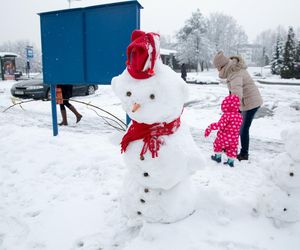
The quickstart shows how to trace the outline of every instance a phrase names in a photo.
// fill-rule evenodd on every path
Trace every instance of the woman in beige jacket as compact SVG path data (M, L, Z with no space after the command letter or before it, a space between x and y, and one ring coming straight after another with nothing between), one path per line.
M247 67L243 59L239 56L235 56L228 58L224 56L223 52L218 52L213 61L214 65L219 71L219 78L227 80L227 85L230 93L239 96L240 100L240 110L242 114L243 118L243 122L240 129L241 146L241 150L237 157L238 160L248 160L249 154L249 130L253 119L257 111L263 102L262 98L258 89L248 72Z

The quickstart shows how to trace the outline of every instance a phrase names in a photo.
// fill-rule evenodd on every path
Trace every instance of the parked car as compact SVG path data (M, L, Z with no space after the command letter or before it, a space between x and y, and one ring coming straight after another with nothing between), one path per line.
M25 80L17 83L12 86L11 90L11 94L16 97L27 99L28 98L47 100L50 100L51 97L50 92L50 85L44 83L42 74L40 74L35 77L31 79ZM97 89L98 89L98 85L94 84L90 84L86 85L80 84L82 85L73 85L73 96L81 96L94 94Z

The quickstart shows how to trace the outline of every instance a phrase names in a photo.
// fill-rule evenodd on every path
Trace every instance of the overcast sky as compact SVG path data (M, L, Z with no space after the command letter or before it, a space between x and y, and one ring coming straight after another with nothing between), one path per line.
M184 25L184 21L190 17L192 12L199 8L202 13L206 16L213 12L221 12L225 14L233 16L246 32L249 38L250 42L254 40L257 34L267 29L273 29L280 25L287 27L291 25L295 27L300 27L300 0L140 0L139 3L145 8L141 10L141 28L147 31L151 31L158 32L164 35L173 35ZM34 42L36 46L40 46L40 29L38 13L54 10L65 9L69 7L67 0L0 0L1 11L0 20L0 44L6 41L14 41L18 39L27 39ZM71 2L71 7L83 7L92 5L122 1L107 0L103 1L99 0L83 0Z

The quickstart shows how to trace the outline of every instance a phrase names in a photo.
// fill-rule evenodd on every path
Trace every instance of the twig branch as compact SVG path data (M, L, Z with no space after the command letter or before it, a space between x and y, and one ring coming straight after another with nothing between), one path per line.
M103 112L108 114L109 115L115 119L105 116L103 116L97 113L97 111L91 108L89 108L93 111L100 117L104 120L105 124L109 125L110 126L119 131L126 131L127 127L127 125L121 120L117 117L111 113L103 109L92 104L81 101L70 99L68 100L70 101L71 101L83 104L89 107L92 107L98 109ZM34 99L23 101L17 102L15 101L17 100L12 98L13 105L11 105L1 112L3 112L3 113L15 106L18 105L24 110L24 109L22 106L22 104L31 102L36 101L40 101L38 100L34 100ZM113 122L117 124L117 126L112 123ZM67 100L68 99L65 99L63 100Z
M91 108L88 108L91 110L96 113L96 115L103 119L106 124L113 127L114 128L119 131L126 131L126 126L125 128L117 121L116 121L113 119L109 117L103 116L99 114L98 113L97 111ZM117 124L118 126L118 127L107 121L108 120L109 120Z
M11 108L17 105L19 105L24 111L24 107L23 109L22 104L31 102L35 101L39 101L37 100L33 100L35 99L31 100L24 101L18 102L15 101L17 100L12 98L13 105L11 105L2 111L3 113L10 109Z
M70 99L69 100L71 101L87 105L88 106L90 106L100 110L103 112L108 114L113 117L121 123L126 127L128 126L121 120L117 117L111 113L103 109L91 104L84 102L76 100Z

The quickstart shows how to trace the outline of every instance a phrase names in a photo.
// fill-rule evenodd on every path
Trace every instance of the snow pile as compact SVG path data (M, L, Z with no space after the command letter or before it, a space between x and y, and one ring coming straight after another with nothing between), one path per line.
M206 84L219 84L221 80L214 77L201 74L192 73L188 73L187 78L187 82L189 83Z
M124 165L120 152L119 143L124 133L117 132L107 125L87 106L74 103L83 115L83 119L77 125L74 117L70 115L70 125L59 129L58 137L52 137L51 110L50 102L36 101L17 106L3 113L3 110L12 104L10 90L15 81L0 81L0 250L51 250L55 249L72 250L203 250L299 250L300 242L300 223L295 212L289 219L278 217L283 208L288 208L290 212L299 207L298 201L290 199L291 203L287 205L283 202L289 192L293 198L298 191L299 144L299 137L296 132L283 134L284 142L280 135L282 131L294 126L299 128L300 116L299 105L294 105L299 100L300 90L299 86L271 86L258 84L264 100L264 105L251 125L250 140L250 158L248 162L237 162L233 169L216 164L210 160L214 137L204 140L204 131L208 122L219 119L221 100L229 93L225 84L211 85L188 84L189 98L182 114L182 121L187 122L192 136L206 161L206 167L192 175L192 182L197 195L195 212L187 218L171 224L143 223L142 229L128 226L126 217L121 213L120 202L124 179L128 170ZM75 98L105 109L125 120L125 113L122 109L120 101L109 86L101 85L94 95ZM272 208L277 207L271 202L278 198L278 214L267 212L267 204ZM290 169L286 170L285 181L283 172L286 167L292 167L295 179L289 176ZM217 79L216 71L211 71L206 73ZM273 197L267 202L266 195L274 193ZM195 158L194 163L202 168ZM134 155L139 155L140 147Z
M273 219L275 225L278 227L284 226L288 223L300 221L300 156L299 152L300 144L300 127L295 127L281 132L281 134L285 144L285 151L274 158L271 162L269 167L272 180L278 188L276 188L264 195L263 199L264 201L264 212L266 216Z
M284 85L300 85L300 79L286 79L276 78L272 77L272 78L263 79L259 79L258 82L263 84Z

